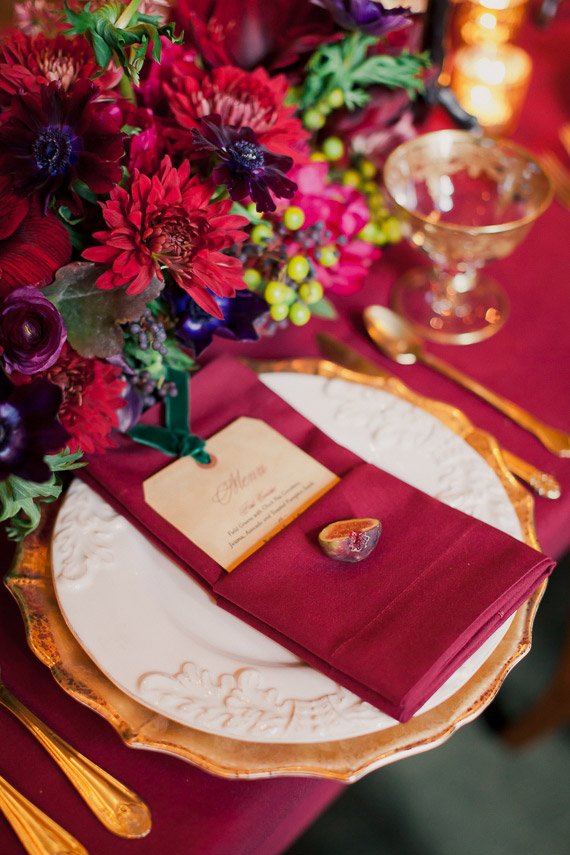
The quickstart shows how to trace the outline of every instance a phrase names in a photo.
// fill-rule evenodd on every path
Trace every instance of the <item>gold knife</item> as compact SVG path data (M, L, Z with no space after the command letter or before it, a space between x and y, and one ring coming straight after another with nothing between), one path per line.
M326 333L319 333L316 337L317 343L322 353L330 360L354 372L369 376L381 377L385 380L394 376L384 368L362 356L352 348L343 342ZM551 499L558 499L561 494L561 486L553 476L543 472L531 464L499 445L505 463L510 471L530 486L539 496Z

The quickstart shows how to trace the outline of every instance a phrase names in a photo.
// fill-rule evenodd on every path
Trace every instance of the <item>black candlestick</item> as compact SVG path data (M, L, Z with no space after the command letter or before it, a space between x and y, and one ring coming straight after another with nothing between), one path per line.
M447 19L449 10L449 0L428 0L428 4L424 32L423 47L430 52L433 65L433 73L426 86L425 99L428 105L441 104L460 127L466 129L476 129L480 127L477 119L462 108L449 87L440 85L438 81L442 68L445 54L446 30Z

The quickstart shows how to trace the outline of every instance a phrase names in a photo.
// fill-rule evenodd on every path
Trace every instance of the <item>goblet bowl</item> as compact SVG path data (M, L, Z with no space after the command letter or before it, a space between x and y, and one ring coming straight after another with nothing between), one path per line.
M489 262L508 256L527 235L536 219L549 205L552 195L549 179L533 156L512 142L476 136L467 131L443 130L419 136L402 144L389 155L384 168L384 183L389 198L401 223L404 236L431 259L432 266L411 270L398 280L391 294L393 308L408 319L425 337L444 343L470 343L487 337L498 330L508 315L508 302L502 286L479 271Z

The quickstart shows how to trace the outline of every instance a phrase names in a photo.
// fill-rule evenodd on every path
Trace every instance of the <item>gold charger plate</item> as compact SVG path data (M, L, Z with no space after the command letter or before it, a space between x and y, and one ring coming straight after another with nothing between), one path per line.
M40 527L22 543L5 583L17 601L23 616L29 645L66 692L107 719L127 745L176 755L211 773L228 778L264 778L286 775L304 775L350 782L387 763L428 749L445 740L461 725L478 715L492 700L510 669L530 648L533 619L545 587L546 581L517 612L507 632L493 652L467 683L446 701L408 721L368 735L328 742L303 744L257 743L212 735L174 722L146 708L120 691L91 660L70 631L59 608L52 579L50 551L51 538L58 510L58 504L46 506ZM458 434L484 458L500 479L519 519L524 542L539 550L533 521L534 505L532 497L514 478L504 464L496 441L487 433L474 427L464 414L455 407L423 397L411 391L398 379L392 377L371 382L429 412Z

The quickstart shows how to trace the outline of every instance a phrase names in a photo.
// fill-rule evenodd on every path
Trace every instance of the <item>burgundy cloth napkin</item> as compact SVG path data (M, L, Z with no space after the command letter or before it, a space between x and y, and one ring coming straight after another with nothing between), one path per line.
M515 611L551 571L555 562L504 533L447 506L360 459L335 443L264 386L249 369L226 355L204 368L191 380L192 430L206 438L242 415L260 417L343 479L292 523L229 574L143 502L142 481L172 461L162 453L120 437L118 449L90 458L89 466L77 474L179 564L212 591L218 604L274 639L319 670L398 720L406 722L459 666ZM357 564L340 563L323 555L317 544L318 531L333 520L367 516L379 517L383 526L379 545L369 558ZM152 411L146 419L156 421L158 414Z

